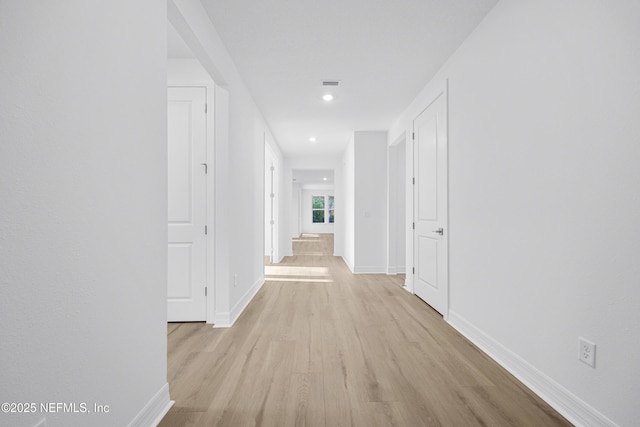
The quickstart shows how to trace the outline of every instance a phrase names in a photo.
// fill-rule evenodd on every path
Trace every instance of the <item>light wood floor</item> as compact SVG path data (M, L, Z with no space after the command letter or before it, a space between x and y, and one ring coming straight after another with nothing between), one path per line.
M401 288L402 280L397 277L382 275L351 275L341 259L332 256L333 235L307 235L293 242L295 255L278 264L266 266L267 281L233 327L228 329L214 329L202 323L168 324L168 376L171 396L176 402L160 426L500 426L563 426L571 424L454 330L430 307Z

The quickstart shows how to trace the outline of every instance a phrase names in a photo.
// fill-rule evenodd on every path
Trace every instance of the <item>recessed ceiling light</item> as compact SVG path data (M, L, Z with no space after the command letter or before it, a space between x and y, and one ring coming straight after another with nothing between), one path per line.
M316 138L314 137L310 137L309 140L311 142L316 142Z
M333 100L333 95L329 94L326 94L322 96L323 100L328 101L326 102Z
M327 178L325 177L323 177L323 181L327 181Z

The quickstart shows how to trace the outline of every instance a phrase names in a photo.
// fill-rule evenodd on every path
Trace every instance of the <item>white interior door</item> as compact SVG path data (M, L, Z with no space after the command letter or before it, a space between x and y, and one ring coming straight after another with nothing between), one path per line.
M206 321L206 167L206 87L169 87L168 92L168 321Z
M415 223L414 240L414 293L446 317L448 313L448 276L447 171L447 130L445 96L441 95L413 121L414 166L414 219Z

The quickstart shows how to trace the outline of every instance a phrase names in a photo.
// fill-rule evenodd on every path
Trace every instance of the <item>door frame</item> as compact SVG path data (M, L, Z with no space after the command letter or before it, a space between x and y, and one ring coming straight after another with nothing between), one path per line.
M215 317L215 273L214 269L215 263L215 214L215 175L214 171L215 159L214 154L215 150L214 107L214 82L209 80L173 79L168 79L167 87L198 87L205 88L207 105L205 123L206 121L206 160L207 164L206 185L206 212L207 234L205 238L206 244L206 317L205 322L213 325Z
M449 177L450 163L449 148L450 144L449 131L449 111L448 88L448 78L440 84L435 86L424 99L428 100L416 105L412 111L406 127L406 135L412 138L407 138L411 143L406 143L407 169L406 207L407 211L406 260L407 272L404 289L415 295L415 277L414 272L415 257L415 231L413 227L415 220L415 214L414 209L416 192L414 182L415 172L414 151L413 128L415 119L441 97L443 98L446 124L445 126L447 138L447 166L446 207L447 213L446 217L447 247L447 278L448 282L445 307L442 313L444 320L448 320L450 305L451 283L449 279L451 262L450 251L450 215L449 202L450 198Z
M271 191L269 199L270 203L270 212L267 212L267 207L265 202L264 217L265 230L263 234L266 241L266 235L267 231L271 232L270 263L278 263L281 261L280 248L280 232L279 228L280 202L280 160L272 146L269 137L265 131L263 138L264 143L265 169L263 176L265 180L264 186L265 190L265 196L267 196L267 178L271 179L270 188ZM270 230L266 230L266 222L268 216L272 222ZM271 170L267 170L267 160L269 160ZM263 247L266 246L263 240ZM267 159L267 153L270 158Z

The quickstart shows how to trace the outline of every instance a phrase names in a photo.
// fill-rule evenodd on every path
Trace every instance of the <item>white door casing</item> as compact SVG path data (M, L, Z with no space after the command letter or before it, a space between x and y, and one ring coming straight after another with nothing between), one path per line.
M436 98L413 122L414 188L414 293L447 318L448 314L448 175L447 116L446 97L443 91Z
M271 263L277 263L279 260L279 245L278 222L278 190L279 186L278 165L278 159L268 144L265 136L265 209L264 213L265 221L265 255L268 256Z
M207 167L206 147L207 143L206 106L206 87L168 87L168 286L168 321L206 321L206 260L207 256L206 237L206 179Z
M274 200L275 196L274 187L274 172L275 168L272 161L270 162L268 175L269 181L269 210L268 214L269 222L269 239L270 245L269 252L270 262L275 264L276 260L274 258L274 227L275 223L274 214Z
M265 140L265 148L264 152L265 156L264 167L265 168L264 173L264 255L269 258L269 262L272 262L272 251L273 247L272 243L271 220L271 205L272 201L271 197L272 191L271 181L272 173L270 169L272 165L269 153L268 147Z

